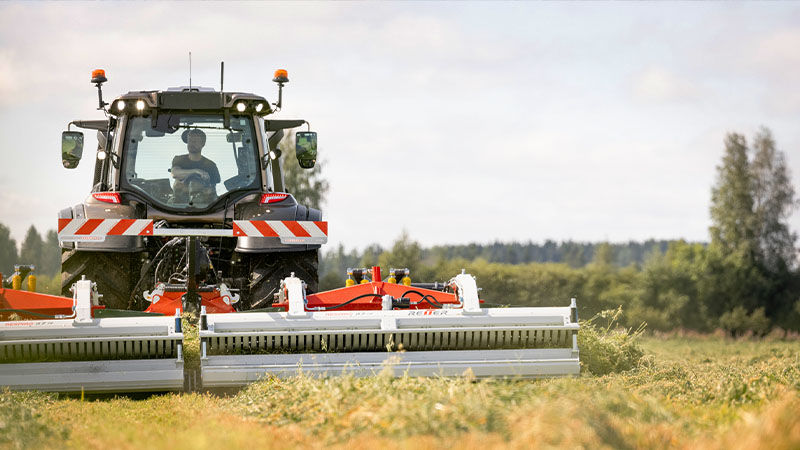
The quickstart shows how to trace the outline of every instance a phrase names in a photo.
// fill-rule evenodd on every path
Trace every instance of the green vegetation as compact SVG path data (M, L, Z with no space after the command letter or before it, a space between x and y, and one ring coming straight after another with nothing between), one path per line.
M490 303L532 306L566 305L571 297L577 297L580 314L585 317L622 306L626 313L620 320L623 325L635 328L645 322L651 331L681 328L707 332L720 328L735 336L751 333L762 335L776 328L800 331L800 273L797 262L796 234L789 230L787 219L797 204L784 153L777 150L769 130L761 129L749 147L745 137L731 132L726 138L723 158L717 169L717 181L712 190L710 245L682 241L612 244L545 243L542 247L529 244L499 244L422 248L404 232L388 250L372 245L360 253L339 248L324 255L321 265L321 289L343 286L346 267L409 267L414 281L447 281L463 268L477 277L483 299ZM525 261L562 261L550 264Z
M411 275L413 281L447 281L463 268L477 277L477 282L487 306L505 305L524 306L565 306L572 297L578 298L579 317L591 317L601 311L621 306L625 312L619 319L621 324L634 329L646 322L648 330L665 331L682 328L708 332L721 328L734 335L767 333L774 326L796 331L800 326L800 284L795 285L785 298L791 301L794 292L794 302L781 315L770 317L758 310L750 310L727 299L737 297L736 291L722 288L736 280L737 268L708 246L679 241L670 244L665 252L653 255L643 266L618 267L603 260L600 253L593 262L582 268L574 268L564 264L546 263L512 264L492 263L482 260L440 260L431 264L423 262L417 264ZM326 289L343 286L343 275L323 277L321 288ZM414 245L413 241L397 240L394 248ZM377 258L389 259L394 250L380 253ZM795 282L800 281L800 277L795 272Z
M28 230L18 255L16 241L10 237L9 229L4 225L0 223L0 272L6 280L14 273L14 264L31 264L35 266L35 274L37 278L37 291L52 294L60 294L60 250L56 230L49 230L43 238L33 225Z
M578 343L582 368L584 372L595 375L604 375L632 370L647 361L643 360L644 352L638 341L644 331L644 325L634 331L618 327L618 320L622 313L621 308L614 311L610 310L602 312L589 320L581 322L581 330L578 335Z
M34 392L0 392L0 432L0 449L7 446L19 448L32 447L41 442L50 442L68 437L69 433L65 428L47 422L42 416L41 411L51 407L56 400L57 396Z
M9 274L13 272L13 266L17 261L18 257L16 241L11 237L9 228L1 223L0 226L0 273Z
M458 245L439 245L428 248L419 248L418 261L428 264L441 260L457 259L472 260L481 259L490 262L510 264L547 263L563 263L573 268L586 267L593 259L596 251L605 246L610 252L611 262L614 266L623 267L642 264L655 253L664 253L672 241L666 240L649 240L642 242L631 241L623 243L600 243L565 241L561 242L547 240L541 244L530 242L503 242L497 241L487 244L474 243ZM368 247L364 252L348 251L340 244L337 248L326 251L322 260L324 275L332 272L338 275L343 274L348 267L357 267L366 266L377 260L378 256L386 250L376 245ZM405 260L397 264L406 267L409 263ZM406 232L399 238L411 239Z
M585 372L581 377L539 380L474 380L470 377L421 379L385 377L317 379L299 376L284 380L268 378L227 397L210 394L173 394L144 397L95 398L83 402L79 397L58 397L50 394L0 392L0 447L131 448L145 446L157 448L199 448L308 447L407 448L512 447L517 448L572 447L611 448L798 448L800 437L800 342L795 340L733 339L708 335L698 336L644 337L631 333L606 356L638 353L629 351L637 347L644 357L629 359L630 369L598 376ZM593 321L598 337L616 339L598 322L614 318L612 313ZM584 347L599 343L583 341Z

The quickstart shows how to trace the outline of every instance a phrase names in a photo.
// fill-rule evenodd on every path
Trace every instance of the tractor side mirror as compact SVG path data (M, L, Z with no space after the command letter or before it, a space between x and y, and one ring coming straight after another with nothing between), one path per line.
M301 168L310 169L314 167L317 157L317 132L296 132L296 157Z
M64 131L62 134L62 163L65 168L72 169L76 168L78 165L82 156L84 136L82 132L68 131Z

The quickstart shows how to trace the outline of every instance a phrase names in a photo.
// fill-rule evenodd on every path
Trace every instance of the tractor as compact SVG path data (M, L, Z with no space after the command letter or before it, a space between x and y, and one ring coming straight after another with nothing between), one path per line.
M297 243L291 239L255 233L228 238L236 221L321 221L322 211L298 203L284 182L278 142L294 128L308 124L305 120L272 120L268 118L281 108L283 87L289 80L286 70L277 70L273 80L278 86L278 101L272 104L259 95L222 90L190 86L157 91L131 91L106 104L101 88L107 80L104 70L94 70L91 80L98 92L98 109L106 113L106 120L73 120L62 134L62 166L74 170L82 158L84 135L71 127L97 131L98 146L94 158L94 174L90 195L81 203L59 211L59 230L61 250L62 294L68 297L75 282L85 276L96 283L106 307L143 310L147 305L142 292L154 289L159 279L174 284L185 284L192 276L199 287L205 283L224 284L242 297L236 310L270 307L280 281L293 273L305 281L309 292L317 292L319 243ZM304 169L313 169L317 156L317 135L310 130L295 132L297 163ZM171 229L168 236L138 235L136 225L152 220L157 230ZM95 218L81 230L69 230L70 219ZM195 245L196 263L190 275L187 254L189 244ZM198 242L192 243L188 237L180 236L180 229L191 229ZM127 223L135 224L122 232L117 232Z

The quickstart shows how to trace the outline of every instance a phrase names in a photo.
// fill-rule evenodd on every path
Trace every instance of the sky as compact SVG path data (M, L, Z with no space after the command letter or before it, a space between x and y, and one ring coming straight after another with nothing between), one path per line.
M284 108L276 118L305 118L318 133L323 173L331 185L324 211L330 234L329 246L362 247L375 242L388 247L404 230L424 246L475 242L544 240L611 241L662 239L708 240L710 194L726 133L737 132L752 138L762 125L771 129L780 149L786 153L795 187L800 187L800 7L799 3L347 3L183 3L140 2L42 3L0 3L0 125L0 220L20 243L31 223L41 231L56 227L57 211L81 202L90 192L93 160L86 156L76 171L61 167L60 134L72 119L101 119L90 71L103 67L109 80L103 87L106 100L131 90L160 89L189 84L188 52L192 52L192 84L219 88L219 61L225 61L225 90L260 93L274 102L277 90L271 79L275 68L287 69L290 81L284 90ZM793 230L800 230L800 213L789 218ZM96 145L88 131L86 150Z

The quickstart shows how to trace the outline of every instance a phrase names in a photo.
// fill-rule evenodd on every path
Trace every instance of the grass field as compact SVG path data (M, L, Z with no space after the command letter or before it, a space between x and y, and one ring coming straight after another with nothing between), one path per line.
M0 392L0 447L165 448L347 447L352 448L534 448L538 447L788 449L800 448L800 343L796 340L729 340L718 336L661 338L643 337L623 351L601 349L595 341L583 344L582 351L608 355L606 363L594 361L595 372L612 372L601 377L587 372L577 378L526 381L522 380L418 379L377 376L369 379L340 378L320 380L298 377L288 380L267 379L229 396L193 393L83 400L39 393ZM637 360L631 369L625 361L633 353Z

